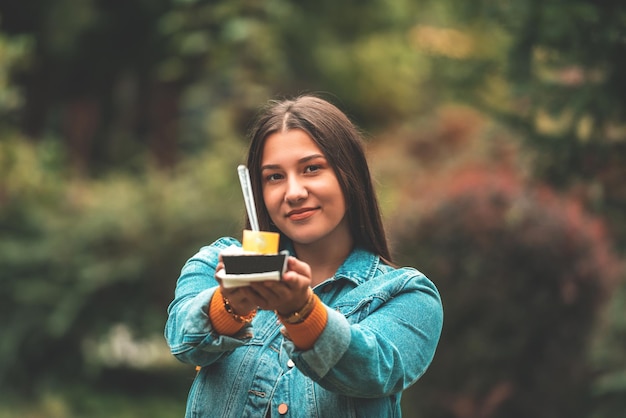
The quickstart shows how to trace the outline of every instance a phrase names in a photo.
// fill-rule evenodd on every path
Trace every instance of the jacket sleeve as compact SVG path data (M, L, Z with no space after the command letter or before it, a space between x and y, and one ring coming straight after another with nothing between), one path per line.
M250 325L245 326L237 335L231 337L218 334L213 328L208 315L208 309L211 298L218 286L214 276L219 253L223 249L231 245L240 245L237 241L231 238L222 238L209 246L204 247L185 264L177 281L174 299L168 307L168 317L165 329L165 338L173 355L182 362L200 366L205 366L218 360L223 354L243 345L248 341L252 334Z
M360 288L348 303L334 309L328 308L328 324L312 349L299 352L291 342L285 343L288 353L300 370L329 391L349 396L368 398L388 396L406 389L423 375L433 359L443 324L443 310L440 297L434 285L419 272L410 275L392 292L378 291L373 293Z

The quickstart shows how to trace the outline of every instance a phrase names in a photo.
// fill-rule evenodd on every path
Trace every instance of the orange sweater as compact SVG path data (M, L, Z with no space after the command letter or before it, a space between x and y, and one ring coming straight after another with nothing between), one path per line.
M323 331L327 322L327 312L323 304L316 294L314 297L314 308L304 321L297 324L283 324L286 331L286 335L299 349L304 350L310 349ZM229 313L225 310L224 306L223 295L218 287L211 300L209 306L209 318L216 332L223 335L233 336L246 325L238 321Z

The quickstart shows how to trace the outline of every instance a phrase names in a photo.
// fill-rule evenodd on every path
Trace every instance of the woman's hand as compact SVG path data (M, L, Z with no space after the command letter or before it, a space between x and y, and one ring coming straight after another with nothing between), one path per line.
M215 276L216 279L220 285L220 289L223 296L229 300L231 306L236 314L244 316L246 315L258 307L256 303L248 298L247 292L240 292L244 287L228 288L223 287L222 280ZM220 254L219 259L216 269L216 273L225 267Z
M229 299L231 305L237 314L244 315L256 308L267 310L274 310L283 315L288 315L301 309L308 300L311 281L311 270L308 264L293 257L289 257L286 271L280 281L269 281L250 283L252 285L230 289L221 288L222 294ZM223 268L221 258L216 270Z

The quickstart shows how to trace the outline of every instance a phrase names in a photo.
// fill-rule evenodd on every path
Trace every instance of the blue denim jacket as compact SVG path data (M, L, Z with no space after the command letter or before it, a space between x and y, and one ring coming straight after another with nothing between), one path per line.
M253 321L235 336L218 335L213 329L207 315L209 302L217 285L214 274L219 252L230 245L241 245L233 238L223 238L203 248L185 264L177 283L174 300L169 307L165 335L172 353L182 362L202 366L193 383L188 397L186 417L340 417L399 417L401 392L415 382L426 370L434 355L442 327L443 315L441 300L435 286L423 274L412 268L395 268L382 263L378 256L357 247L333 276L313 289L324 303L328 313L328 323L311 350L300 351L280 333L281 325L272 311L259 311Z

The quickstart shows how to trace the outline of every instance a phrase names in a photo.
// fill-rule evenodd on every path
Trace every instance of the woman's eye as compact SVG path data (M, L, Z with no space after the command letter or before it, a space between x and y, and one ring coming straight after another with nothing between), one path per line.
M276 181L282 178L283 177L279 174L277 173L274 173L270 174L265 177L266 181L272 182L270 181Z
M315 172L321 169L321 166L317 165L310 165L306 167L305 170L306 173L310 173Z

